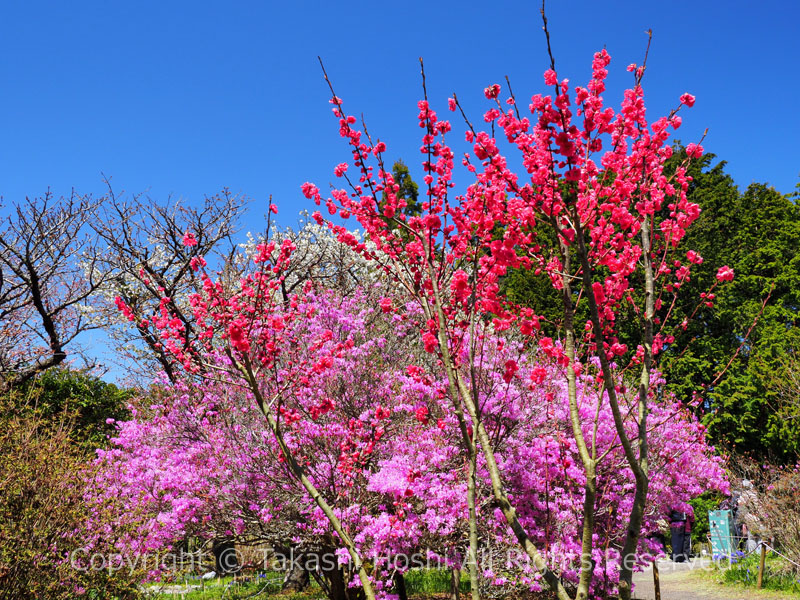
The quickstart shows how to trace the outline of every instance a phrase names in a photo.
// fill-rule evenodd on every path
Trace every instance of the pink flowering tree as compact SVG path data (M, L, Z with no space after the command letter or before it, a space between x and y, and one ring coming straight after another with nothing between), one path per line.
M574 584L578 582L582 541L574 535L581 529L586 475L581 467L580 451L572 433L568 385L555 362L535 353L523 353L516 344L500 344L500 349L484 356L484 364L504 365L513 355L519 365L518 377L507 379L501 367L484 371L478 401L483 406L483 418L510 497L514 499L520 522L543 553L548 565L558 566L563 579ZM450 400L440 397L448 382L417 371L422 397L441 399L431 405L429 413L437 426L414 431L414 442L392 447L391 458L380 463L380 470L371 478L371 485L406 501L409 530L426 530L442 515L439 508L446 497L446 505L459 507L455 522L469 519L464 484L468 469L466 457L462 459L462 478L447 486L445 497L440 482L453 472L443 472L440 459L446 447L449 456L463 448ZM658 523L676 503L709 490L728 490L722 461L704 441L704 428L673 398L666 398L653 406L650 424L652 492L643 517L643 530L650 534L658 532ZM628 468L609 407L604 405L595 419L596 386L591 376L578 377L576 395L586 436L596 435L598 449L607 457L598 465L593 580L590 592L595 597L609 597L619 582L619 553L607 551L623 544L626 519L634 499L635 480ZM517 541L504 523L493 515L497 506L485 500L492 498L492 482L486 463L481 456L477 466L478 525L482 556L490 557L482 566L483 583L540 592L543 577L524 556L506 563ZM650 558L662 551L652 541L644 541ZM622 399L625 410L635 409L636 397L629 395ZM394 437L390 444L404 438Z
M273 305L259 322L259 336L272 327L282 331L281 365L298 364L291 387L281 385L270 407L275 427L263 428L264 413L259 400L272 383L266 373L253 371L258 387L235 368L241 354L206 351L203 375L182 380L169 387L155 403L135 411L133 420L121 424L112 449L99 454L108 483L100 487L102 496L126 499L125 514L151 514L147 535L122 540L121 546L132 555L168 547L191 533L215 539L267 542L275 548L298 545L298 555L339 555L338 562L351 566L348 570L329 565L323 570L328 582L319 581L332 598L346 598L350 574L358 574L364 551L374 558L365 592L374 588L383 594L397 577L391 565L377 562L374 557L390 552L415 553L423 539L431 546L431 537L404 528L404 498L394 498L372 488L368 479L379 461L388 458L383 449L401 447L419 433L418 428L428 423L427 408L421 401L415 371L405 367L414 360L405 339L420 326L412 308L402 316L381 311L373 291L356 290L344 297L334 292L306 289L302 296L292 297L287 306ZM156 316L165 320L163 338L169 340L175 333L166 317ZM251 338L228 332L240 346ZM286 320L287 311L295 311L304 318ZM190 373L197 369L193 361L183 364ZM387 439L403 438L387 447ZM184 347L180 339L172 347ZM298 468L307 482L297 477ZM349 537L344 540L336 526Z
M519 544L560 599L570 597L556 572L550 568L509 496L507 478L499 464L479 396L479 368L492 333L516 331L557 363L567 386L571 432L584 474L580 542L581 563L575 597L587 598L595 571L593 558L598 496L598 468L609 456L598 440L600 413L610 410L617 440L634 483L620 550L619 595L629 599L651 480L649 433L654 361L669 342L670 306L700 255L677 256L675 248L700 210L685 197L689 182L683 165L669 178L663 168L672 151L667 139L681 125L680 108L694 104L694 97L684 93L676 110L651 123L646 119L642 81L644 66L630 65L634 80L617 112L603 102L609 55L603 50L594 56L592 77L586 86L573 88L556 74L554 61L544 78L553 93L533 95L524 117L510 88L503 103L500 85L489 86L484 93L491 106L483 116L490 130L478 131L465 116L455 95L448 100L449 109L464 115L470 152L460 161L475 180L458 194L453 179L455 153L445 140L453 126L432 109L426 94L419 107L426 198L418 216L406 216L397 185L382 159L387 146L358 129L331 86L333 110L343 136L350 145L355 176L348 176L348 163L339 164L334 171L345 183L325 199L313 183L302 186L305 195L343 219L355 218L366 233L368 243L354 236L343 224L328 223L340 240L379 265L405 293L416 299L425 317L420 334L425 350L437 357L449 383L447 389L471 465L480 451L491 480L493 497ZM558 340L539 335L540 319L532 310L509 303L500 293L500 282L510 269L527 269L548 278L561 297L563 308ZM594 411L584 414L578 400L578 381L585 377L596 383ZM633 313L638 332L635 348L622 343L617 315ZM511 358L503 367L504 379L519 377L519 363ZM504 142L522 166L521 175L501 150ZM475 519L474 483L467 492L472 523ZM692 143L687 147L689 158L702 156L702 147ZM476 538L472 524L471 563L475 560ZM720 269L720 281L731 279L731 270ZM629 397L636 398L633 409L626 406ZM585 322L575 320L580 313L589 315ZM394 309L389 298L384 309Z

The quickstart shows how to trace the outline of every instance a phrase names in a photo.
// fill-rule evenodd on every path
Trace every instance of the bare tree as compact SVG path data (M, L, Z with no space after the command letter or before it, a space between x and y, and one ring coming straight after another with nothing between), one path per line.
M107 247L101 266L107 278L104 288L105 308L102 318L118 352L134 362L125 366L134 369L138 365L140 373L152 376L153 368L163 370L171 380L174 376L174 367L168 359L158 334L148 321L163 308L183 323L187 348L199 335L189 306L180 302L201 288L202 282L196 274L200 261L206 261L235 277L238 249L234 239L247 201L226 191L206 198L200 207L193 207L170 199L163 203L138 195L126 200L115 194L110 185L102 218L92 225ZM134 328L130 328L113 302L118 297L132 310L127 319L132 319ZM192 240L188 246L183 239L188 233Z
M83 356L75 341L82 333L98 327L87 315L95 306L94 292L105 282L106 276L98 268L98 250L95 238L87 227L94 217L101 201L74 194L67 198L56 199L48 192L44 197L31 199L13 205L9 216L0 222L0 391L4 392L33 378L36 374L65 362L69 352Z

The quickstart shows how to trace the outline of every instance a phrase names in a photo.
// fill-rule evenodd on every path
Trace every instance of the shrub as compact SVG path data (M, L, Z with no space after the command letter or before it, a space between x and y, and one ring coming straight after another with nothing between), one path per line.
M70 599L88 594L91 598L133 598L139 594L133 575L126 570L111 572L75 564L71 558L90 541L84 526L88 516L84 495L89 472L84 451L71 439L75 433L72 420L64 416L45 421L34 412L19 409L15 402L19 396L10 395L0 398L0 414L4 415L0 428L0 561L0 599L26 600L35 598ZM91 551L108 555L109 548L102 540L93 540Z

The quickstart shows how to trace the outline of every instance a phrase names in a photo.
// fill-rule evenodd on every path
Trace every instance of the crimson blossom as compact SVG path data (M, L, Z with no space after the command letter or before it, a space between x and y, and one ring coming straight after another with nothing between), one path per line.
M557 572L548 566L541 547L522 522L511 499L477 395L476 368L487 351L485 335L515 330L563 368L570 408L569 422L585 476L580 538L582 557L575 597L587 598L594 576L599 471L609 456L599 448L595 425L604 406L610 410L618 440L635 483L621 547L619 594L628 599L651 482L648 416L655 387L654 372L656 357L672 342L670 314L680 288L702 256L678 257L675 251L700 209L685 196L691 179L682 164L670 175L664 165L672 153L668 137L681 126L680 108L694 104L693 96L685 93L674 111L652 122L647 121L642 83L644 66L630 65L635 85L626 91L619 111L605 105L603 96L610 58L605 50L595 54L589 84L571 89L567 79L558 79L553 60L543 79L553 94L533 94L524 117L511 89L503 103L499 84L490 86L483 93L492 105L482 116L489 130L477 130L465 115L456 96L447 100L450 111L460 110L466 122L465 138L471 149L460 162L475 180L460 193L454 192L455 153L446 140L453 126L434 111L426 95L418 104L426 198L418 215L406 216L398 185L382 160L387 145L360 131L331 86L333 110L341 135L350 145L355 176L339 165L334 172L346 184L324 199L317 185L303 184L304 196L344 219L356 218L369 244L337 222L327 222L340 241L381 267L404 293L416 298L426 318L420 331L423 348L437 357L448 379L448 392L470 460L482 452L491 479L494 499L522 548L561 600L571 597ZM529 308L511 303L501 292L503 278L512 269L525 269L548 279L562 299L562 318L555 324L561 342L539 333L542 317ZM593 415L582 415L578 401L578 382L588 376L602 401ZM518 367L513 361L503 366L505 378L513 377ZM689 158L701 157L703 147L692 143ZM511 162L501 150L504 144L519 156ZM635 333L623 332L619 322L635 323ZM474 563L477 540L473 527L470 546ZM633 410L625 408L629 393L637 397ZM474 489L469 488L467 501L474 513ZM722 269L720 281L730 280L733 273ZM320 224L326 221L319 211L314 216ZM473 600L478 599L472 570ZM511 167L515 162L522 166L522 175Z

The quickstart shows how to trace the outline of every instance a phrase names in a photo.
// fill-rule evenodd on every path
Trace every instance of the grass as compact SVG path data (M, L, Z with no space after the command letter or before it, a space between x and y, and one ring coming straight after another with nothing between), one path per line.
M406 588L409 596L416 595L445 594L450 592L451 571L447 569L411 569L405 575ZM460 591L466 593L470 592L469 581L466 572L462 571L459 586Z
M742 557L735 557L730 567L727 561L723 559L713 573L715 578L722 583L755 590L757 586L758 573L760 556L758 552ZM768 553L766 558L762 589L785 593L800 594L800 578L796 572L790 569L791 565L784 559L772 553Z
M263 590L263 593L258 594L258 598L276 595L280 592L282 574L274 572L265 572L242 578L235 579L231 577L219 578L206 582L196 578L186 578L182 581L151 587L150 590L158 600L243 600ZM409 596L423 597L449 593L451 572L447 570L427 569L411 569L405 576L406 586ZM319 600L326 596L313 580L307 590L300 593L280 593L280 600ZM469 593L469 580L463 572L460 584L460 590L465 593ZM202 586L201 589L186 591L189 586ZM166 591L158 592L159 588Z
M213 600L217 599L234 600L242 600L257 594L262 598L280 591L282 578L279 574L266 572L243 577L225 577L207 581L194 577L186 577L179 581L150 587L150 591L159 600ZM308 600L322 597L317 587L316 593L311 595L305 594L284 594L280 597L289 600Z
M324 600L324 593L314 581L304 593L280 593L281 573L267 572L235 580L230 577L213 580L202 584L200 579L188 579L164 586L168 590L154 595L157 600L244 600L248 598L259 598L276 597L282 600ZM774 554L768 554L762 591L756 595L756 586L759 557L757 553L738 559L729 569L727 561L722 561L714 571L691 573L694 585L693 589L697 590L703 587L702 580L708 581L706 585L723 584L739 590L746 591L756 597L766 600L776 600L800 596L800 581L788 569L788 563ZM442 600L449 593L451 572L443 569L411 569L405 576L407 593L416 600ZM462 572L460 587L463 599L469 592L469 583L466 572ZM190 586L203 585L201 589L185 591ZM150 588L152 593L157 590L155 586Z

